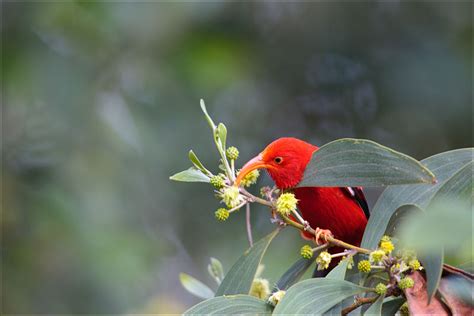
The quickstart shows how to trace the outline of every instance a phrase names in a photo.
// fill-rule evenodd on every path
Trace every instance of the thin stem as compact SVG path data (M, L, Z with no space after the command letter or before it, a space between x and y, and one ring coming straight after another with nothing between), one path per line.
M341 315L344 316L348 314L352 311L365 304L367 304L375 302L378 298L378 296L374 296L376 297L364 298L357 298L355 303L354 303L341 311Z
M228 210L229 213L231 213L239 209L245 205L246 203L248 206L248 202L246 201L243 202L235 207Z
M301 216L298 212L297 210L293 210L292 212L301 224L305 225L306 222Z
M250 247L254 246L253 245L253 240L251 228L250 208L250 204L248 202L246 205L246 221L247 235Z

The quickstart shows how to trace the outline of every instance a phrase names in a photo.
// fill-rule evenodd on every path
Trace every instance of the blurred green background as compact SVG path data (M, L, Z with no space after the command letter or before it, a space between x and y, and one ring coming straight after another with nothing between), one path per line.
M239 165L262 149L270 141L281 136L297 136L319 145L340 137L369 138L420 159L450 149L472 146L472 2L420 2L405 5L397 1L372 3L328 2L156 2L142 3L78 1L42 2L2 2L2 218L1 223L2 313L179 313L199 301L180 287L178 273L184 271L212 285L206 269L210 255L219 258L227 269L247 247L243 213L238 214L225 223L217 223L212 213L219 206L208 185L172 183L167 177L188 167L187 152L191 147L208 167L217 170L217 159L208 127L199 110L199 99L203 97L213 118L228 125L228 142L241 150ZM274 282L297 257L302 242L294 230L285 230L270 247L263 275ZM257 239L273 229L264 208L253 209L254 233ZM367 193L371 206L381 190L369 189ZM259 184L269 183L268 177L262 177ZM459 263L466 258L451 258Z

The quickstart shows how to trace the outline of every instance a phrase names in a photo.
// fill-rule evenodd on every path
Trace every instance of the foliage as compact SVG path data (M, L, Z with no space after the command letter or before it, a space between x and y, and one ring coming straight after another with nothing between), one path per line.
M227 312L232 313L252 313L265 314L273 310L273 314L320 314L339 311L344 315L368 303L366 314L395 313L404 301L405 292L414 287L415 283L411 275L422 269L426 269L428 298L433 296L441 279L443 249L451 249L459 243L449 238L458 224L470 223L467 203L472 196L472 148L439 154L421 162L371 141L352 139L342 139L326 144L313 154L299 186L368 186L377 185L388 186L377 203L364 235L363 248L350 245L331 237L321 246L314 248L306 245L300 251L303 257L284 274L273 290L273 294L268 293L256 295L249 289L262 280L256 278L258 267L267 248L281 228L276 230L255 244L249 239L251 247L241 256L221 281L214 298L210 298L189 310L186 314ZM227 130L221 122L216 126L201 99L201 108L212 131L214 141L220 156L220 174L214 176L191 151L190 159L194 167L169 178L178 181L206 182L219 176L219 186L214 185L217 195L228 207L226 216L244 206L257 202L270 207L274 221L282 227L288 226L307 231L314 232L301 217L297 210L297 201L291 193L281 192L275 188L261 188L263 199L252 195L243 186L237 187L234 182L238 173L235 168L235 161L238 157L238 150L232 146L230 151L226 149ZM298 281L311 264L316 261L319 270L327 269L333 257L346 256L326 277ZM197 281L189 278L182 284L192 293L201 297L208 298L209 289ZM353 266L353 256L358 252L358 273L348 279L345 272ZM445 218L446 232L440 235L430 228L436 226L436 221ZM347 249L343 253L330 255L325 249L336 244ZM355 303L345 302L352 297L356 297ZM461 231L469 232L468 224ZM417 251L423 266L417 260ZM260 299L251 298L251 293ZM202 293L196 293L196 289L201 289Z

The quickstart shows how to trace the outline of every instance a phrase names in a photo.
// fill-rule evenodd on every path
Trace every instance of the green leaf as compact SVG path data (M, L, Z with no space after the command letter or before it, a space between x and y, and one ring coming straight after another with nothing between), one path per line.
M213 132L216 128L216 125L214 123L212 119L208 113L203 99L201 99L200 102L201 109L204 114L207 121Z
M279 228L257 242L242 255L231 268L217 290L216 296L238 294L248 294L260 263L266 250L273 239L279 231Z
M207 173L208 171L201 162L193 151L194 150L190 150L188 154L188 156L190 160L196 168L203 172L203 173Z
M226 149L226 144L227 130L224 124L220 122L217 128L217 134L221 143L222 147L222 150L225 151Z
M192 294L200 298L207 299L214 297L214 293L209 287L193 277L185 273L180 273L179 277L181 283L186 290Z
M402 243L415 249L419 254L419 258L423 265L426 271L427 281L427 288L429 299L434 294L437 288L441 277L443 262L443 249L452 253L459 253L459 248L462 248L462 243L471 239L472 229L472 212L470 200L437 198L439 192L443 196L445 196L443 187L449 185L453 190L452 184L455 176L445 183L435 196L425 212L416 214L409 219L406 224L402 226L400 237ZM457 183L465 185L470 184L463 181ZM457 192L466 191L459 187Z
M209 177L206 176L203 172L198 169L192 167L188 169L178 173L170 177L170 180L185 182L204 182L208 183L210 182Z
M349 261L346 257L346 259L341 260L338 265L329 272L326 276L326 278L336 279L340 280L344 280L346 275L347 268L349 263Z
M382 307L381 315L386 316L394 316L396 313L404 303L407 300L403 298L393 298L391 297L384 300Z
M277 283L273 291L280 290L286 290L300 279L311 265L315 262L313 260L301 258L292 265L282 276ZM317 256L316 252L314 255Z
M382 311L382 306L384 299L384 295L380 295L375 302L371 304L369 308L365 311L364 315L381 315Z
M348 297L368 291L369 289L361 287L347 281L324 278L315 278L302 281L289 288L286 294L274 310L274 314L321 314L327 311L341 301Z
M377 201L372 211L366 228L361 246L365 248L372 249L376 248L380 239L384 234L390 219L395 211L401 206L407 204L413 204L425 209L431 199L444 182L460 169L471 161L474 153L473 149L470 148L466 149L462 149L445 152L428 158L421 162L433 171L439 183L432 185L425 184L423 185L407 185L390 187L385 190Z
M419 183L432 183L434 180L434 175L424 166L415 159L369 140L355 139L350 138L333 141L319 148L313 155L304 173L302 180L297 187L320 186L382 186L398 184Z
M391 236L400 236L400 230L407 221L415 214L420 214L424 212L418 206L411 204L407 204L400 207L395 211L390 219L384 234Z
M271 314L271 307L264 301L248 295L231 295L227 296L221 296L209 299L194 306L188 310L182 315L233 315L237 314L242 315L267 315Z
M222 264L218 259L211 257L210 260L211 261L209 265L208 263L208 271L211 276L215 279L218 284L220 284L224 278L224 272Z

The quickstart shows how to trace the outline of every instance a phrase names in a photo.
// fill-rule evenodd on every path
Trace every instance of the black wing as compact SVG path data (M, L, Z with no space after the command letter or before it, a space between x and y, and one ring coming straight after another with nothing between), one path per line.
M366 217L368 219L370 215L369 209L365 196L361 187L347 187L343 188L344 193L345 192L357 202L363 210Z

